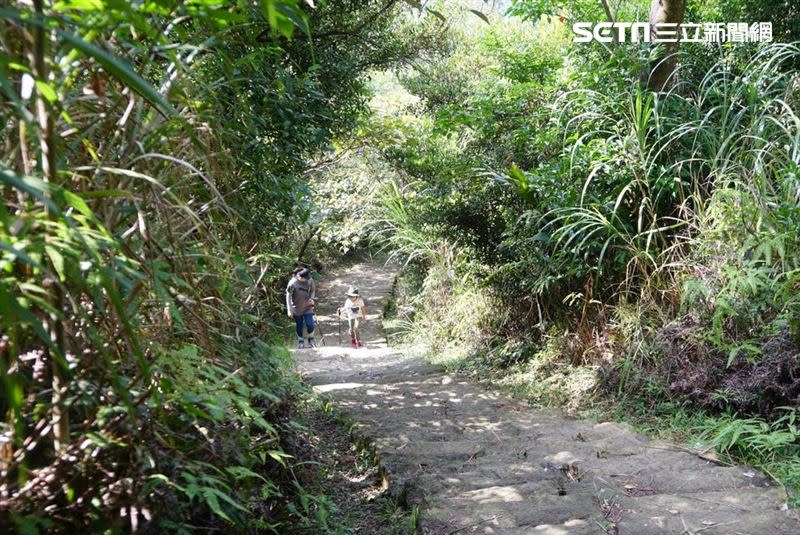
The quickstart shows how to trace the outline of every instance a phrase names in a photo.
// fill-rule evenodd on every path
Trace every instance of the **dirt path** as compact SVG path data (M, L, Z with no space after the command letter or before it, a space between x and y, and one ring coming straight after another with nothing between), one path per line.
M320 315L327 345L316 350L298 350L295 355L299 367L318 392L330 397L353 424L354 432L372 444L392 489L407 506L421 505L421 533L442 534L492 533L557 535L618 533L623 534L798 534L800 527L784 512L785 492L748 467L723 467L668 443L652 441L619 424L565 418L555 411L535 410L487 388L447 374L420 359L408 357L387 346L379 324L379 315L391 290L394 272L379 262L353 266L320 287ZM350 283L358 284L366 300L370 319L363 335L367 347L356 350L337 346L335 311Z

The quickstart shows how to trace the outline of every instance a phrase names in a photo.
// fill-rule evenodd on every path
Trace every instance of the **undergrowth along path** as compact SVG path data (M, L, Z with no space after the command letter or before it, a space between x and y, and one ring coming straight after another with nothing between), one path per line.
M532 408L480 384L446 374L439 368L388 346L378 320L392 289L395 270L378 261L353 265L320 285L318 318L325 335L326 346L295 351L297 366L319 394L330 398L351 423L354 437L373 449L389 487L405 507L420 506L420 532L426 534L486 533L570 535L575 534L799 534L800 526L786 513L786 492L751 467L725 466L671 443L651 440L620 424L566 418L557 411ZM360 287L370 313L362 335L366 347L351 350L345 322L342 326L342 347L338 343L336 311L351 283Z

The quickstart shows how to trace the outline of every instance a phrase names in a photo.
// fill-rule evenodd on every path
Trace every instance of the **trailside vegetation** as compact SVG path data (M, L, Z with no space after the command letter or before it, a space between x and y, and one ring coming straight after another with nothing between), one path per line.
M283 342L282 287L293 266L344 256L375 245L404 265L394 306L396 331L450 366L511 384L533 400L579 409L598 408L662 432L666 427L768 471L796 497L800 491L800 436L796 428L800 388L800 40L798 7L784 0L673 1L684 21L773 21L775 43L684 43L671 49L643 44L572 43L572 21L646 21L652 2L645 0L416 1L412 0L28 0L0 5L0 111L3 126L0 174L0 531L21 533L144 532L338 533L347 530L332 520L337 501L325 496L313 465L329 453L315 454L296 407L304 395Z
M295 475L292 448L301 447L291 409L299 391L277 328L283 278L302 254L300 230L310 217L306 173L366 111L366 73L406 61L433 38L430 29L406 17L401 3L393 1L204 0L200 1L34 0L0 7L0 94L3 126L0 186L0 532L130 532L321 532L330 528L325 500L308 493Z
M800 398L800 159L800 86L798 82L797 9L784 2L771 2L769 16L754 2L688 3L685 21L779 20L775 43L681 44L669 83L648 84L652 62L663 52L646 44L572 44L570 25L575 20L647 20L647 1L619 2L609 15L606 2L549 2L516 0L507 11L485 8L480 18L449 4L442 8L450 23L446 48L396 73L400 83L418 100L391 115L373 117L368 132L398 175L381 189L383 211L375 215L376 234L407 267L395 327L443 361L465 370L503 377L533 399L572 407L608 404L621 417L682 419L688 431L726 452L775 469L794 493L798 491L796 412Z

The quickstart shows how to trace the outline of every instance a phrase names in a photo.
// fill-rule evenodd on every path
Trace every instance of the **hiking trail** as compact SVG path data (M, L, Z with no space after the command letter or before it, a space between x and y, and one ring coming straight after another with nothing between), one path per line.
M351 424L354 436L372 447L391 490L405 507L420 507L420 533L441 535L480 533L568 535L579 534L717 534L787 535L800 533L798 523L787 514L785 490L749 466L725 466L671 443L651 440L618 423L571 419L554 410L535 409L480 384L447 373L417 357L410 357L387 345L380 323L380 314L389 298L396 270L378 261L354 265L320 283L318 315L327 345L293 352L299 369L319 394L330 399ZM342 326L342 347L338 346L336 310L350 284L359 286L366 302L369 321L362 328L363 349L350 349L346 321Z

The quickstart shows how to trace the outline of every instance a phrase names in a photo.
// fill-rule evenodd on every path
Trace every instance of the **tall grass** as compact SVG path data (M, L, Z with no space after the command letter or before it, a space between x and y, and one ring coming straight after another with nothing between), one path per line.
M745 249L737 252L743 257L758 256L766 264L785 274L796 261L793 208L797 203L796 167L800 141L795 82L790 68L800 50L791 45L776 45L762 50L738 69L722 61L714 66L695 89L679 85L664 95L645 94L639 88L619 94L595 92L580 95L581 102L592 100L591 109L602 110L565 119L568 131L580 132L581 137L571 150L572 161L598 138L616 150L590 168L582 189L581 205L560 207L545 216L545 229L553 231L555 250L565 250L577 258L589 254L596 262L594 270L599 274L605 269L616 269L627 288L647 289L648 282L661 276L672 277L691 269L690 251L700 252L704 245L726 242ZM611 255L622 251L625 265L612 265Z
M515 200L504 199L501 209L506 227L502 242L481 246L495 253L487 259L459 243L463 223L454 217L442 224L431 209L452 179L444 172L421 177L405 191L394 191L383 201L389 215L384 223L388 246L404 259L430 266L449 257L431 245L449 240L460 252L456 270L468 284L472 272L486 276L486 287L501 295L499 308L507 312L490 344L502 345L503 336L536 339L551 326L578 338L564 345L573 363L606 363L632 350L639 369L657 353L651 346L654 333L673 321L693 320L698 344L729 367L759 361L769 340L783 340L796 345L798 301L798 161L800 154L799 93L794 69L800 49L784 44L724 52L698 79L686 78L667 93L652 93L642 88L638 79L639 63L622 47L609 58L588 58L564 67L566 82L553 88L546 133L554 134L535 168L481 173L519 197ZM493 148L469 131L464 158L491 160ZM424 148L426 155L450 144L455 134L442 140L433 135ZM458 195L464 206L481 205L484 200L466 187ZM632 313L641 325L631 330L615 319ZM609 84L601 89L587 74L597 70ZM689 52L682 60L686 66L694 60Z
M620 45L608 53L574 48L551 84L496 76L478 92L441 74L438 69L455 65L483 80L491 71L458 57L472 46L470 42L439 63L432 58L409 88L425 99L420 124L433 120L432 133L387 154L415 180L403 189L387 191L383 236L393 253L425 271L412 302L422 303L430 323L410 322L412 333L424 329L434 348L455 333L481 326L480 335L462 339L473 351L473 361L496 367L530 364L536 393L547 383L552 361L563 365L558 374L602 369L600 395L649 407L664 403L674 408L688 402L705 410L738 412L730 427L747 428L759 456L795 451L768 441L782 437L780 407L797 402L800 331L800 93L796 71L800 50L795 44L732 48L684 47L678 82L667 93L652 93L641 86L642 51ZM473 221L444 207L450 203L466 213L481 213L486 227L504 226L495 243L464 244L458 240L474 231ZM510 98L526 89L529 96L541 91L543 105L529 113L530 98ZM450 306L462 296L472 296L479 314ZM495 114L485 113L486 102L514 104ZM444 242L458 249L453 256L436 247ZM458 93L456 101L441 102L440 94ZM517 154L520 139L527 142L528 151ZM450 299L436 301L444 286ZM495 189L485 187L479 180L488 178ZM441 170L429 163L446 161ZM764 447L753 436L764 435Z
M433 355L439 353L438 362L463 357L463 353L476 346L486 339L494 318L503 315L499 309L495 315L490 313L495 303L490 291L481 285L477 273L470 273L465 251L457 239L441 236L432 228L426 228L414 208L411 190L403 190L395 180L384 182L379 195L379 208L368 226L374 228L373 240L389 258L401 262L408 272L417 271L422 275L418 287L413 290L414 296L404 305L412 314L401 315L393 320L393 329L405 336L405 341L416 345Z

